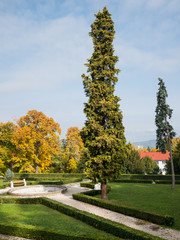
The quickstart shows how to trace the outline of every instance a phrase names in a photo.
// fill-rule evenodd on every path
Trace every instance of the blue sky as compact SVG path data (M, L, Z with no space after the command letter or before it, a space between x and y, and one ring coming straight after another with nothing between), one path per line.
M164 80L168 94L167 102L173 110L171 122L178 136L180 136L180 50L180 7L179 0L57 0L0 0L0 122L7 122L25 115L30 110L36 109L51 117L60 124L62 131L62 138L64 138L68 127L74 126L83 127L86 118L83 112L84 104L87 100L83 88L81 74L87 70L84 65L91 56L93 49L92 41L88 34L90 30L90 25L95 19L94 15L106 5L112 16L116 32L114 43L115 55L119 56L119 61L115 67L122 69L118 76L119 80L116 86L116 95L121 97L120 108L123 112L123 120L127 141L131 142L155 139L155 122L156 94L158 90L158 76Z

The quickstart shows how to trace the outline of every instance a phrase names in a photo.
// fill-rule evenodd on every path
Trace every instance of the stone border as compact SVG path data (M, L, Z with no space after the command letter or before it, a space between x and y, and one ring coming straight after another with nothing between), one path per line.
M32 185L30 186L22 187L18 187L8 190L7 192L9 195L21 197L32 197L36 196L40 197L44 196L55 195L61 193L63 193L67 191L67 187L59 185ZM23 194L19 193L12 193L15 192L17 190L25 189L30 188L28 189L36 188L38 187L53 187L58 188L61 190L52 192L36 193L33 194L31 193L32 192Z

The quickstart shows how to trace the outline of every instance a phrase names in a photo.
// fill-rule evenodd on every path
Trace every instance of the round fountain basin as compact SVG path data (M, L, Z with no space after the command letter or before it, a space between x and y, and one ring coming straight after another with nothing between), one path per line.
M8 192L8 194L18 196L44 196L49 195L62 193L67 190L67 188L63 186L53 185L33 185L31 186L19 187L11 189Z

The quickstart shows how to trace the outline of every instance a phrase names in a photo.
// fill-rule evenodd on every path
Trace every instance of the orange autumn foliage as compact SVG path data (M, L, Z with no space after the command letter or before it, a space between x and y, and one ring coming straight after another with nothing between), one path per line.
M44 114L35 110L32 110L27 113L27 115L20 118L17 122L17 128L13 135L12 142L16 147L16 156L11 159L15 169L16 167L19 172L42 172L47 169L50 164L52 163L51 159L52 155L58 155L59 151L59 147L58 143L61 132L60 125L54 122L53 118L49 118Z
M63 160L65 163L67 173L68 172L75 172L77 168L79 162L82 156L84 145L80 135L80 131L78 127L71 127L67 130L66 139L66 146L63 155Z

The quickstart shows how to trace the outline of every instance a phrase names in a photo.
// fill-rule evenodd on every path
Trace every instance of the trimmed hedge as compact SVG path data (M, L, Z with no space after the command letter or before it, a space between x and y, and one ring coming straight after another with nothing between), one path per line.
M158 180L171 180L172 178L172 176L170 175L164 175L152 174L148 175L140 174L123 174L121 175L120 175L118 179L130 179L128 180L136 179L153 180L153 181ZM178 180L180 180L180 175L175 175L175 179Z
M9 224L0 224L0 233L2 234L6 234L14 236L23 237L40 240L50 240L48 239L55 240L59 239L62 240L94 240L98 239L99 240L103 240L103 239L99 237L94 239L95 238L91 238L83 236L74 236L70 234L69 235L65 235L58 232L54 232L49 230L46 230L32 226L28 226L19 224L7 225Z
M37 173L39 174L33 173L15 173L14 175L14 179L23 179L25 178L27 180L61 180L63 178L75 178L82 179L86 176L84 174L80 173Z
M93 197L92 197L91 193L90 192L92 191L87 192L74 194L73 193L73 198L77 200L95 205L112 211L117 212L130 216L145 220L150 222L162 225L172 226L174 223L174 218L170 216L166 216L151 212L146 211L141 209L136 208L118 204L119 203L115 203ZM95 195L94 191L93 193L93 196ZM99 194L98 191L97 194Z
M91 182L82 182L84 183L80 183L81 187L86 187L87 188L94 189L94 187L95 183Z
M147 183L152 184L152 180L146 179L148 180L144 179L146 180L142 179L116 179L118 180L113 180L113 182L126 183Z
M25 199L9 199L3 198L5 199L0 199L2 203L39 203L70 216L82 221L98 229L109 233L113 235L124 239L145 240L158 240L163 239L146 233L141 231L135 230L118 223L114 222L92 214L78 210L74 208L55 201L50 199L45 198L41 198L31 199L33 198ZM81 238L77 236L72 238L74 236L68 236L67 238L63 238L64 236L53 235L52 231L48 231L40 232L43 230L31 228L27 228L23 225L19 226L19 225L8 226L8 227L12 229L7 231L7 225L1 223L0 228L0 232L3 234L6 228L6 234L14 235L19 236L28 237L32 237L31 232L33 233L33 239L82 239L87 240L91 238ZM96 239L100 239L97 236Z
M8 182L0 182L0 189L3 189L10 186L10 183Z
M118 180L114 180L111 182L126 183L147 183L152 184L152 182L156 183L157 184L170 184L173 182L170 180L150 180L146 179L148 180L142 179L116 179ZM180 184L180 180L176 180L175 183L176 184Z

